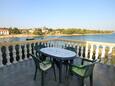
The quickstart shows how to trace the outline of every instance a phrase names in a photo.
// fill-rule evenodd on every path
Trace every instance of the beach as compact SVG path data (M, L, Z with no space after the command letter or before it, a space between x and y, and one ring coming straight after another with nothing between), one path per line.
M38 35L28 34L17 34L13 35L4 35L0 36L0 38L7 38L12 37L10 38L17 37L31 37L36 36Z
M111 33L97 33L93 34L56 34L50 35L52 34L42 35L45 36L76 36L89 35L98 35L109 34L113 34ZM12 35L1 35L0 38L8 38L12 37L10 38L17 37L31 37L38 36L43 36L41 35L28 34L14 34Z

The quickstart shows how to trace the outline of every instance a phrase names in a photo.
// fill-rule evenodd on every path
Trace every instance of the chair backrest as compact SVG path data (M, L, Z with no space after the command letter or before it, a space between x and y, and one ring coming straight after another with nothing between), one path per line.
M85 72L84 77L86 77L90 76L93 72L94 66L96 64L88 64L87 66L86 64L84 68Z
M43 48L47 47L45 45L40 43L39 45L35 45L34 49L37 51L38 51L42 48Z
M39 63L41 62L35 55L31 54L29 54L32 58L34 61L36 67L39 67Z
M76 49L72 47L67 47L63 48L71 51L72 51L76 53Z
M34 48L36 51L36 55L40 60L44 61L46 58L47 57L43 55L40 51L41 48L45 48L46 46L45 45L40 43L40 44L35 46Z
M93 71L95 64L99 62L99 60L95 60L94 62L86 65L84 65L84 68L85 72L84 77L87 77L91 75L92 73L93 75Z

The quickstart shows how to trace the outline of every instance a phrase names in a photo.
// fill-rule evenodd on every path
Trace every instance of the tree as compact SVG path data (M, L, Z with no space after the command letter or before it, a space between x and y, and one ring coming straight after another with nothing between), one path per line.
M9 28L9 34L21 34L21 32L18 28L14 27L16 28Z
M18 28L14 28L13 30L14 34L21 34L20 30Z
M41 29L35 29L33 33L33 34L38 35L43 35L43 34Z

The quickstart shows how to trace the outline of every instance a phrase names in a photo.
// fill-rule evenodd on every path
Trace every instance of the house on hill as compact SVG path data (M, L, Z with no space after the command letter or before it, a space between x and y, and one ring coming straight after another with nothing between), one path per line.
M0 35L9 35L9 30L6 28L0 28Z

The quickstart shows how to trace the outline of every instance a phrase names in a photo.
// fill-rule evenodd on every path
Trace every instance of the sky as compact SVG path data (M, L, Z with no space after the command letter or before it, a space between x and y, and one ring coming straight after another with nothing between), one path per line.
M27 28L42 27L44 26L52 28L85 28L89 29L108 30L115 30L115 0L0 0L0 27L10 27Z

